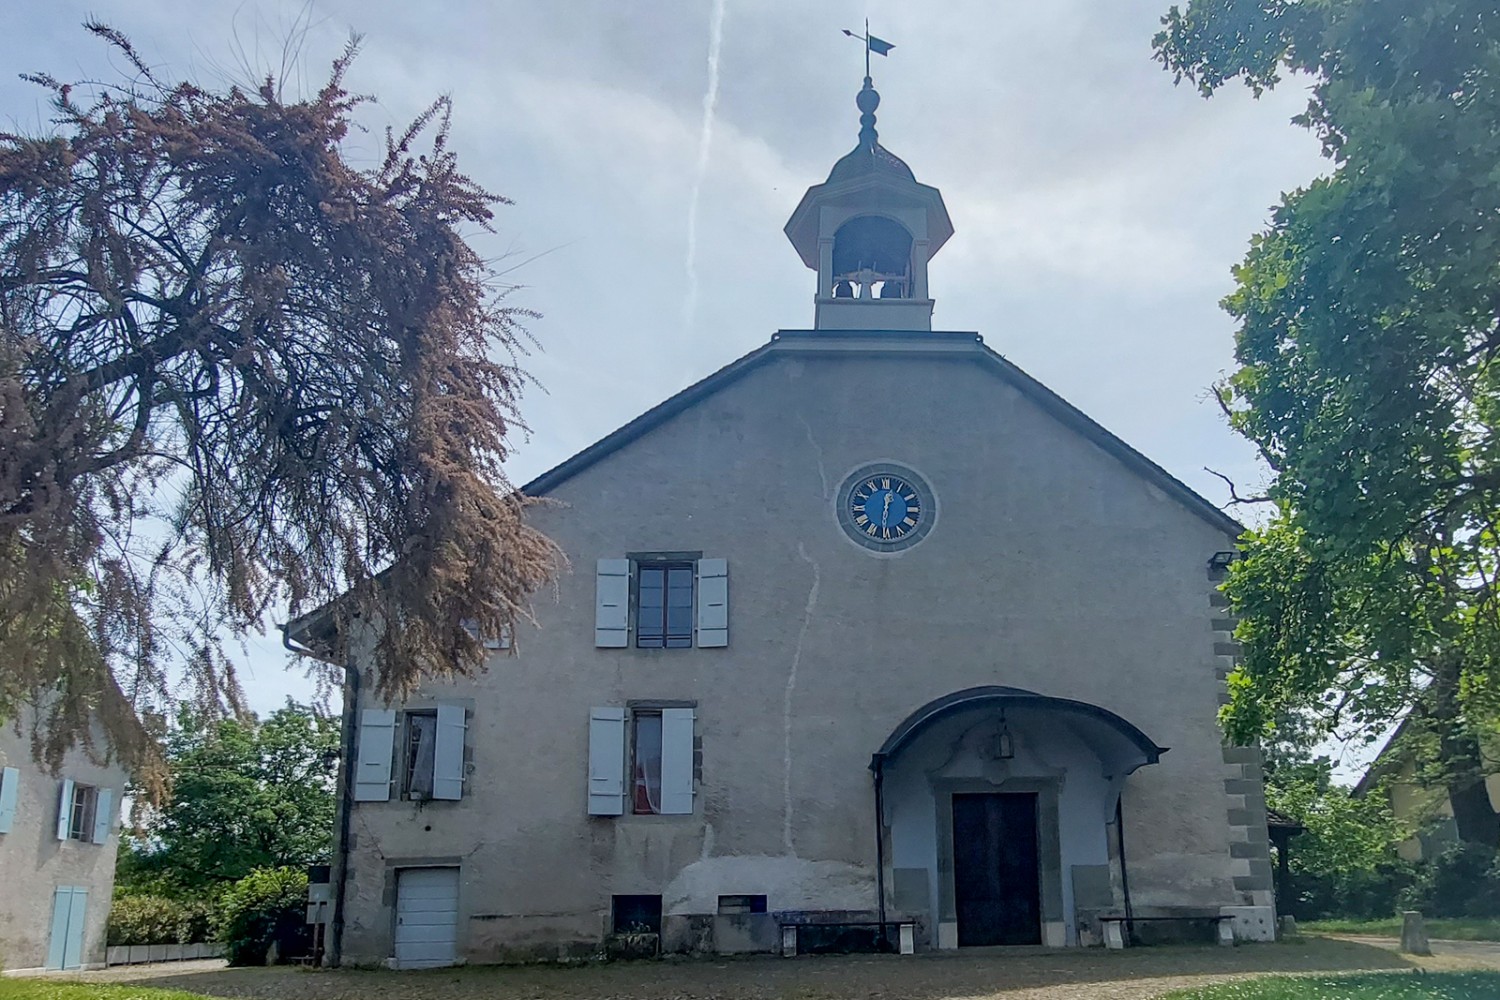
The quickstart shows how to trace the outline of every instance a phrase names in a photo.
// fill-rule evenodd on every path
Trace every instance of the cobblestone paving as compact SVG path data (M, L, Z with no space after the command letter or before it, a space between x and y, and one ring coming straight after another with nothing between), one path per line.
M1303 942L1236 947L1155 947L1122 952L1018 950L913 957L867 956L674 961L554 967L471 968L402 973L371 971L317 971L292 968L229 969L216 962L118 968L77 977L91 981L131 983L188 990L219 997L265 1000L621 1000L965 1000L1146 1000L1172 989L1271 973L1301 973L1410 968L1413 962L1371 943L1310 938ZM1430 968L1476 964L1455 956L1422 962Z

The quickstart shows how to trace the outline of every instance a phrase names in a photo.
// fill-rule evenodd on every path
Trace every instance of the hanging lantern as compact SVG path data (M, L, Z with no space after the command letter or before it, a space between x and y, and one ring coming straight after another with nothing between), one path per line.
M1003 709L999 718L999 726L990 744L989 755L991 759L1000 760L1011 760L1014 756L1014 740L1009 728Z

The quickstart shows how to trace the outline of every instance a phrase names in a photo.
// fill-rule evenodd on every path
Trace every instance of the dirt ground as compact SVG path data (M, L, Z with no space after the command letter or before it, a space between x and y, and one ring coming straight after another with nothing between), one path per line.
M1389 942L1313 939L1267 945L1138 948L1125 951L1010 949L906 957L872 956L690 960L568 966L482 967L400 973L381 971L223 968L222 963L195 962L174 966L122 967L77 978L183 989L213 996L273 1000L496 1000L821 1000L887 999L892 1000L1146 1000L1172 989L1272 973L1302 973L1384 969L1500 966L1500 950L1479 955L1448 951L1439 942L1433 959L1412 960L1394 953Z

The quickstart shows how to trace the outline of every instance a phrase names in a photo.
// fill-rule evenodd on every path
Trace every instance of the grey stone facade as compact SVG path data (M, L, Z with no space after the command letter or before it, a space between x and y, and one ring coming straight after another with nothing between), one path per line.
M392 960L401 871L442 866L457 871L456 958L479 962L597 954L610 933L612 899L660 896L662 941L684 948L763 947L773 917L730 919L716 912L723 895L755 894L778 919L871 919L884 914L916 924L918 947L955 947L951 818L943 798L969 789L1039 794L1041 939L1055 945L1097 942L1097 916L1122 910L1127 878L1136 914L1196 914L1270 905L1263 794L1254 752L1225 747L1215 718L1231 653L1209 558L1233 547L1238 526L966 334L790 331L539 480L534 489L559 502L541 509L536 524L560 544L573 566L484 677L429 689L398 711L462 704L465 783L461 800L353 802L341 948L344 962L378 964ZM721 648L653 649L596 647L596 560L653 552L689 553L728 561L728 644ZM591 710L691 707L691 811L681 815L589 815ZM922 543L890 556L855 546L836 519L837 490L847 471L884 459L917 471L934 492L941 514ZM998 686L1023 693L942 716L890 761L886 800L877 830L871 758L914 711L956 692ZM1098 711L1087 719L1027 707L1026 692ZM1000 724L1014 735L1014 756L998 760L991 747ZM1143 754L1120 734L1129 730L1170 752Z

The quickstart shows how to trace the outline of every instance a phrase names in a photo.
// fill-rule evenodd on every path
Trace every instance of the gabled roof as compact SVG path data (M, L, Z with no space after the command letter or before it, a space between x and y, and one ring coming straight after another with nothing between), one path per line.
M833 355L842 357L939 356L957 360L971 360L991 370L1059 422L1094 443L1215 528L1237 539L1245 530L1244 526L998 353L984 345L981 336L970 332L917 332L913 333L781 330L769 342L673 396L523 486L521 492L534 497L545 496L565 482L679 414L777 358L786 356Z

